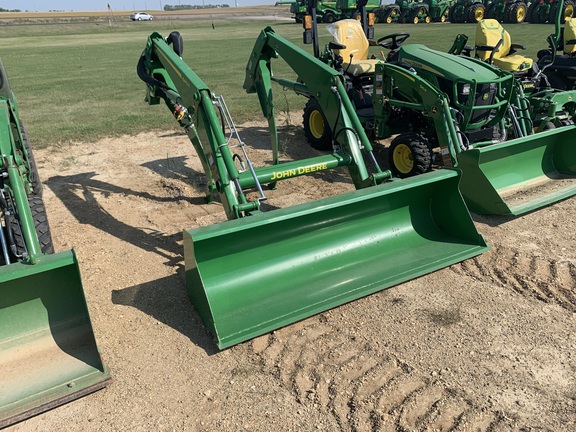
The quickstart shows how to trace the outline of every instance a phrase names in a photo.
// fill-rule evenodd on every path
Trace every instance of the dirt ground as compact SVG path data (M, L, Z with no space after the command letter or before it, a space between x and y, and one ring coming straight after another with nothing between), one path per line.
M226 220L221 204L203 204L203 170L186 136L171 131L161 131L88 144L77 143L35 153L45 188L45 198L57 252L74 248L78 254L87 300L102 357L110 369L114 382L105 389L6 429L12 431L411 431L421 430L498 431L518 430L557 431L576 430L576 198L572 198L518 218L473 216L477 227L493 249L480 256L396 286L222 351L217 349L186 296L184 280L182 230ZM281 207L353 189L343 170L280 182L277 191L269 191L269 207ZM239 129L255 163L270 162L265 124L250 123ZM300 127L283 126L283 158L299 158L316 154L305 144Z

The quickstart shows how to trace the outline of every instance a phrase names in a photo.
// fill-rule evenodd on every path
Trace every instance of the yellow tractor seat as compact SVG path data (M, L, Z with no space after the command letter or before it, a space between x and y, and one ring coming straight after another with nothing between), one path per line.
M510 35L500 24L496 19L484 19L478 22L476 30L476 44L475 49L477 58L490 63L503 70L511 72L525 72L531 70L533 63L533 59L514 53L519 49L525 49L524 45L512 44Z
M568 18L565 20L564 33L564 43L563 50L564 54L569 55L576 55L576 18Z
M329 32L332 34L335 42L344 48L334 50L335 54L340 55L343 59L343 70L347 73L356 76L375 72L375 65L382 60L372 59L368 59L368 54L370 43L366 36L359 20L351 19L346 19L335 22L328 27Z

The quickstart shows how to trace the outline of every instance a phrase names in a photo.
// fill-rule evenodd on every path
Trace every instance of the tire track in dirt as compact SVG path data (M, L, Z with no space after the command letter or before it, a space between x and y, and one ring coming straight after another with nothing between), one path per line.
M467 275L480 280L486 280L511 289L523 296L534 298L546 303L558 305L571 312L576 312L576 266L573 262L500 245L494 246L492 251L452 266L450 268L459 275Z
M507 427L506 416L474 403L436 377L427 376L392 354L359 339L351 333L344 332L323 314L256 339L248 345L264 372L274 376L284 388L288 389L299 403L333 417L341 431L432 430L438 431L453 430L502 430Z

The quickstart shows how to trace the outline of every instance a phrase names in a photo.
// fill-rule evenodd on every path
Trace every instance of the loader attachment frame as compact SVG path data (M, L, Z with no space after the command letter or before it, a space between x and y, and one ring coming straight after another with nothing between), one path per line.
M29 145L25 137L14 97L11 92L3 67L0 63L2 78L0 98L0 215L2 220L0 231L0 429L83 396L105 387L110 382L110 374L100 358L89 316L76 257L73 251L54 253L45 214L41 185ZM42 243L38 234L42 233Z
M566 126L533 134L529 119L528 106L518 82L514 82L515 95L512 101L517 110L519 119L515 127L518 138L495 142L482 142L467 144L461 137L461 133L457 128L457 123L446 96L428 82L408 73L397 65L383 63L376 66L375 80L380 86L374 90L375 123L378 133L387 136L401 131L392 129L388 121L389 111L391 107L422 113L431 121L442 156L444 166L457 168L462 171L461 192L470 210L478 214L519 215L576 195L576 126ZM394 98L396 88L418 88L405 101ZM404 95L410 94L405 90Z
M203 164L210 187L206 192L218 191L229 221L211 226L183 231L187 289L193 305L221 349L347 302L477 255L487 250L484 240L477 232L458 189L459 170L443 170L405 181L391 178L391 172L381 170L372 152L372 146L347 95L342 75L267 27L258 36L247 64L244 88L249 93L256 93L271 135L272 165L239 170L234 164L238 159L234 153L246 158L244 146L230 146L223 131L228 123L217 116L222 103L180 57L182 45L179 36L172 34L166 39L155 33L150 36L138 66L138 74L147 86L147 103L156 104L163 100L187 133ZM293 89L304 96L317 98L334 132L332 152L301 160L280 163L272 86L274 82ZM261 212L254 199L248 207L247 190L262 196L266 183L274 187L281 180L337 167L347 167L356 191L268 212ZM297 75L296 80L277 78L272 74L272 60L281 56Z

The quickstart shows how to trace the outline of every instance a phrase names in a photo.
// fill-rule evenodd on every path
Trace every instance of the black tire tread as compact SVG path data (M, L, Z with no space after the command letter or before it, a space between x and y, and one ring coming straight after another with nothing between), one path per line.
M320 105L316 99L310 98L306 104L304 110L303 117L304 133L308 141L312 147L318 150L327 151L333 149L332 140L332 132L323 113ZM310 115L313 111L317 111L321 112L323 117L325 128L324 134L320 138L316 138L312 133L309 126L309 119Z
M398 135L391 143L388 153L388 157L390 169L395 176L402 178L404 178L425 173L432 169L432 152L428 140L418 133L412 132L408 132ZM410 147L414 156L414 166L411 172L407 174L401 173L395 166L393 160L393 151L398 144L404 144Z

